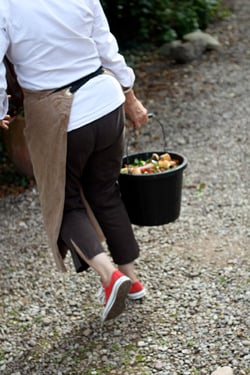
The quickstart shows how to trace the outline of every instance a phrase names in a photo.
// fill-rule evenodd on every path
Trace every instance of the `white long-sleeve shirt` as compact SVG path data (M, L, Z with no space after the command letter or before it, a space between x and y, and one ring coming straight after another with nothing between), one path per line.
M93 121L115 109L124 102L124 96L120 86L129 87L133 86L135 77L133 70L126 65L123 56L119 54L116 40L110 32L108 24L99 0L69 0L65 1L51 0L0 0L0 120L7 114L8 104L6 93L6 82L3 58L6 54L15 67L20 86L32 90L41 90L57 88L89 74L97 69L101 65L112 72L114 76L104 74L90 80L76 92L72 107L69 130Z

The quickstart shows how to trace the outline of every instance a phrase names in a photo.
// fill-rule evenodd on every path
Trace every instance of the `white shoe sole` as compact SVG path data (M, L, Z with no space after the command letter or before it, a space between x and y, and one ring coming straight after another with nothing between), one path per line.
M125 307L126 300L129 290L131 286L131 280L126 276L122 276L114 283L111 294L103 311L102 318L102 322L106 321L110 319L114 319L124 311Z
M132 300L136 300L141 299L144 297L145 297L146 293L146 290L144 289L140 291L135 293L128 293L128 298Z

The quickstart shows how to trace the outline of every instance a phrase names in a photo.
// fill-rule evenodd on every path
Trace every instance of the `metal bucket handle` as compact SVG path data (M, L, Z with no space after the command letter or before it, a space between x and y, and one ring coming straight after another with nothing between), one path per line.
M160 126L162 132L163 140L163 148L166 153L167 148L166 139L166 135L164 127L161 121L156 117L154 113L151 112L147 114L149 119L154 117L155 118L157 122ZM130 141L129 137L127 140L126 147L126 156L125 156L127 160L127 165L128 163L128 150L130 142ZM137 130L135 129L134 129L135 131Z

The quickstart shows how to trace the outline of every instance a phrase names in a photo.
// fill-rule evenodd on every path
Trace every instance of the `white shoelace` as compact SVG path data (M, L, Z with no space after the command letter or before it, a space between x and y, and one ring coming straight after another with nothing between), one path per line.
M97 290L96 296L101 304L104 305L105 303L105 291L103 287L101 286L98 291Z

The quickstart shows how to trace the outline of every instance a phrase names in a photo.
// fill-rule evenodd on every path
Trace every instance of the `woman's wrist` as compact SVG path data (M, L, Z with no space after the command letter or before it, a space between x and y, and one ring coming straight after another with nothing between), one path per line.
M125 93L125 95L134 89L131 87L122 87L124 95Z
M121 84L121 87L123 91L124 94L126 94L130 92L132 89L133 91L133 85L131 86L122 86Z
M130 89L130 90L123 94L125 94L125 99L126 103L134 102L136 99L136 98L133 88Z

